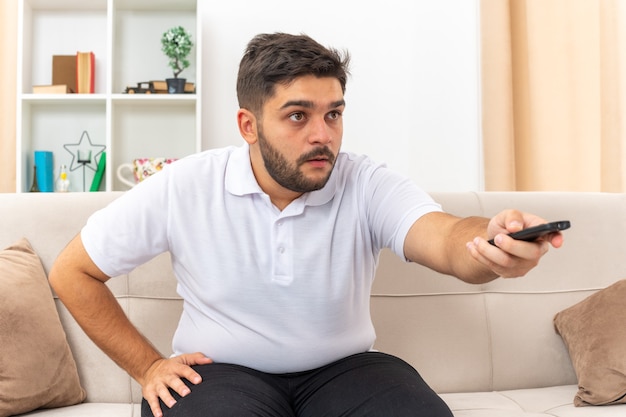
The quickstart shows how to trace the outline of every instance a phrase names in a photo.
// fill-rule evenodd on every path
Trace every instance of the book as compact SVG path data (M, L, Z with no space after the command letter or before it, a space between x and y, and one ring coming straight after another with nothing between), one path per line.
M167 93L167 82L165 81L158 80L154 81L151 81L152 84L155 92L162 93Z
M95 54L92 52L77 52L76 57L76 92L80 94L90 93L94 93L95 88Z
M90 188L91 192L95 191L99 191L103 178L105 170L106 164L106 152L102 152L100 158L98 162L97 169L94 175Z
M154 80L150 82L153 87L154 93L161 94L167 94L168 92L167 82L164 80ZM195 87L194 83L190 82L186 82L184 90L185 93L195 93Z
M34 153L34 164L36 167L37 182L40 192L54 192L53 161L53 153L50 151L44 151L36 150Z
M39 85L33 86L33 94L67 94L72 92L68 85L63 84L61 85Z
M72 94L76 91L76 55L53 55L52 60L52 85L67 85Z

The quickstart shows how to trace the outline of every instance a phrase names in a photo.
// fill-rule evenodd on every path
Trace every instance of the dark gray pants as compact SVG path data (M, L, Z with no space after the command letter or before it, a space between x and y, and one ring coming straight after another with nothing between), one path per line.
M183 398L174 393L177 403L170 410L161 402L165 417L207 417L211 416L228 417L260 416L273 417L334 417L345 416L364 417L369 416L392 417L452 417L452 413L446 405L424 381L415 369L401 359L382 353L369 352L351 356L317 369L305 372L282 374L268 374L237 365L215 363L193 367L204 378L202 383L195 385L185 381L193 392ZM153 417L145 399L142 405L142 417Z

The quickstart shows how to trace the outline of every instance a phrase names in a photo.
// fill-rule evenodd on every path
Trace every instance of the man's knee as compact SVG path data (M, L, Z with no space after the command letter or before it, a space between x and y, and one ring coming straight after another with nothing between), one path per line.
M241 416L294 417L290 406L281 389L260 373L248 368L226 364L210 364L193 367L202 376L202 383L195 385L184 379L185 384L191 389L191 393L183 398L171 391L177 402L170 410L161 401L161 406L165 417L178 417ZM153 417L145 399L142 404L142 417Z
M332 364L318 375L318 381L306 384L308 390L313 388L313 392L304 392L307 401L301 404L300 415L312 417L323 414L322 410L330 415L382 417L390 416L399 417L409 416L432 417L452 417L452 413L442 399L431 389L414 368L404 361L396 357L380 353L369 352L350 357Z

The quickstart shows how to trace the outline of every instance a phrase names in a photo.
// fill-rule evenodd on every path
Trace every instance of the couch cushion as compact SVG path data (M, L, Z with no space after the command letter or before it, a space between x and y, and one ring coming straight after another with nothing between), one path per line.
M22 239L0 252L0 341L0 417L26 412L40 407L51 408L80 403L85 397L85 393L80 385L76 366L59 319L45 272L39 258L26 239Z
M626 415L626 405L617 405L610 407L590 407L582 408L574 406L572 399L577 389L576 385L552 386L551 387L515 390L488 392L473 392L441 394L442 399L446 402L451 409L455 417L619 417Z
M625 306L626 294L626 280L622 280L592 295L571 307L560 312L554 318L555 328L562 337L569 351L571 359L577 375L579 388L574 401L576 406L626 403L626 324L626 310Z
M141 404L105 403L83 403L78 405L46 410L38 410L25 414L22 417L97 417L137 417L141 416Z

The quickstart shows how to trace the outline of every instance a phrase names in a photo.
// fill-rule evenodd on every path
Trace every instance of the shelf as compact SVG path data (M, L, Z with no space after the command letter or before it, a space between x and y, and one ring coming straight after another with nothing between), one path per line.
M174 75L168 65L168 60L161 50L161 35L172 27L180 25L186 28L190 32L193 42L197 44L196 23L196 11L180 10L141 10L117 10L114 19L114 30L116 34L113 46L113 61L121 65L114 65L112 76L112 93L122 93L128 86L134 86L139 82L153 80L164 80ZM189 56L190 67L184 70L180 77L185 78L190 82L197 83L196 65L198 61L197 56L197 45Z
M25 1L25 5L33 9L66 11L71 10L94 10L107 11L107 0L91 0L87 1L83 0L29 0Z
M18 42L18 61L21 65L18 76L21 80L19 92L31 94L33 85L48 85L52 83L52 55L73 55L80 51L93 51L96 56L96 92L103 93L108 89L105 76L109 62L107 58L107 1L81 2L76 8L66 9L60 7L68 3L73 6L74 2L60 1L62 2L23 0L22 19L17 28L23 33ZM91 5L86 8L83 3Z
M113 103L126 104L135 102L144 104L149 103L156 105L174 105L178 104L185 105L192 104L196 102L199 97L195 94L114 94L110 95L102 94L22 94L20 100L25 103L39 103L62 104L86 102L104 102L110 97Z
M182 104L195 103L199 97L195 94L113 94L111 99L115 102L120 103L136 102L161 104L162 103L180 103Z
M38 103L61 104L87 102L105 102L107 96L103 94L22 94L21 97L22 102L27 103Z
M79 101L75 100L34 100L23 103L22 109L23 117L20 131L22 136L20 161L22 161L21 171L22 181L22 191L26 191L32 182L33 162L34 151L39 150L51 151L54 156L54 170L55 178L58 174L58 168L62 163L69 167L72 161L72 156L62 145L78 143L84 131L87 131L93 144L106 145L106 106L104 100ZM73 171L68 173L71 184L82 184L82 172ZM85 175L86 179L90 183L93 173L87 170ZM82 191L72 186L71 191ZM70 113L72 120L67 118Z
M72 156L62 145L78 142L82 132L87 131L93 143L105 145L107 154L106 191L128 189L115 179L115 169L121 164L143 156L162 156L180 158L199 151L201 126L199 89L195 94L124 94L125 88L147 80L164 80L173 74L161 49L160 39L163 33L174 26L184 26L191 34L195 45L189 58L191 65L180 76L200 87L201 41L196 35L202 33L197 15L198 0L18 0L18 75L16 188L18 192L27 192L32 182L33 154L36 149L53 151L55 169L61 164L68 165ZM52 55L73 55L78 52L93 51L95 55L95 94L32 94L32 85L48 85L52 83ZM69 173L71 183L82 185L82 170L80 182L75 171ZM88 170L86 180L90 184L92 172Z
M172 10L197 11L197 4L196 0L115 0L115 8L119 10L144 10L153 11Z

